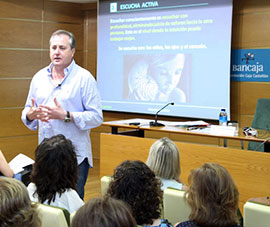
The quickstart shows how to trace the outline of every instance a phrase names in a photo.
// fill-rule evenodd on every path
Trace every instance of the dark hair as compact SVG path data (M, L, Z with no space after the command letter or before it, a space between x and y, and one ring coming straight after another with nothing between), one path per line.
M52 39L54 36L61 35L63 34L68 36L69 38L69 42L71 49L72 49L76 47L76 41L74 36L71 32L64 30L58 30L56 31L51 35L49 43L51 44Z
M131 207L133 214L138 225L147 224L152 224L154 219L159 218L161 213L161 206L162 198L161 183L159 179L157 179L153 171L144 163L140 161L125 161L117 167L114 171L113 178L109 185L107 195L124 201Z
M24 184L16 179L5 177L0 177L0 227L39 227L41 222L36 209L36 204L32 203L29 197L28 192Z
M130 209L127 204L122 201L114 199L115 198L106 197L104 198L95 198L90 200L76 212L76 214L72 221L72 227L136 227L136 223L133 217Z
M186 197L187 201L191 207L191 212L189 218L194 221L200 226L211 226L215 227L220 226L231 226L238 223L237 214L239 194L236 186L232 178L229 173L225 168L218 164L214 163L206 163L199 168L194 170L190 172L189 179L190 187L186 193Z
M67 139L62 135L57 135L50 138L45 138L38 146L35 152L35 161L31 175L31 180L36 186L36 192L38 196L39 201L42 203L48 199L48 204L55 201L56 193L62 194L68 189L72 189L76 190L76 186L78 178L78 168L76 155L74 151L74 147L69 139Z

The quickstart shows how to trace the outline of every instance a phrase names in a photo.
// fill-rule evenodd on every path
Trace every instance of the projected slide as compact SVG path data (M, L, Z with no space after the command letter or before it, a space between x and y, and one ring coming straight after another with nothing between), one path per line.
M97 73L98 87L101 94L103 110L114 111L153 114L168 102L172 102L176 104L161 111L162 115L209 119L217 119L221 108L225 108L230 116L230 61L231 39L232 7L232 1L224 0L212 0L204 1L196 0L186 1L182 0L144 1L116 1L100 0L98 10L98 46Z

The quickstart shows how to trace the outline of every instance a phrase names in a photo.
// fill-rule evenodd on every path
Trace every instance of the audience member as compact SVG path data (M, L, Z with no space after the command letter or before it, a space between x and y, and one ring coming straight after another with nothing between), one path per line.
M36 209L36 205L32 203L30 199L26 188L24 184L18 180L6 177L0 177L0 227L37 227L41 226L40 217L39 219L38 213Z
M218 164L214 163L206 163L199 168L192 171L189 176L189 182L190 186L188 190L185 195L187 201L191 208L191 212L189 218L190 220L175 225L175 227L200 227L204 226L219 227L236 227L238 222L237 212L238 208L238 203L239 195L238 190L232 178L227 170L223 167Z
M166 219L160 219L162 198L161 183L159 179L155 175L153 171L144 163L140 161L125 161L117 167L114 171L113 178L109 185L107 195L125 202L131 207L133 214L138 225L149 226L161 226L159 227L171 226Z
M4 176L9 177L13 177L14 174L12 170L8 164L1 150L0 151L0 171Z
M79 209L84 203L81 199L76 191L76 186L78 178L78 168L76 154L74 151L74 147L69 139L67 139L62 135L57 135L50 138L45 138L38 146L35 152L35 161L31 175L31 182L27 188L32 201L40 202L46 204L66 208L70 213Z
M170 187L182 190L182 189L186 190L186 186L182 182L180 178L181 171L180 164L179 150L174 142L168 138L164 137L154 142L150 149L150 151L146 163L149 167L155 174L155 175L161 179L162 185L161 189L164 190L168 187Z
M131 211L127 204L122 201L114 199L115 198L106 197L104 198L97 198L89 200L88 202L77 211L75 216L72 221L72 227L101 227L99 226L106 227L136 227L136 222L132 215Z

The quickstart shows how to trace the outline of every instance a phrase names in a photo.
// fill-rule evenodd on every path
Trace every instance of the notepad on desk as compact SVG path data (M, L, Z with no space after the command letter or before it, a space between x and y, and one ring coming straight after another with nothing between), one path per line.
M166 125L168 126L172 126L187 127L207 127L209 124L207 122L200 120L196 121L192 121L178 122L167 122Z
M10 161L9 164L10 168L12 169L15 174L23 171L24 169L24 167L31 165L34 163L34 160L33 160L27 156L23 154L19 153L21 154L19 154Z

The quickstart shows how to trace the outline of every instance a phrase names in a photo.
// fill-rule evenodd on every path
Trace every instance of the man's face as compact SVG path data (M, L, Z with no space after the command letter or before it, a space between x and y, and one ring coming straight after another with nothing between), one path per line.
M165 94L168 94L177 86L181 76L184 65L184 59L185 59L183 54L177 54L176 57L170 60L160 64L154 69L154 78L155 78L161 92Z
M50 45L50 57L52 64L53 62L54 67L66 68L71 62L73 58L74 52L75 54L75 48L71 49L71 47L69 43L69 36L68 36L64 34L59 34L61 35L56 35L53 37L52 37Z

